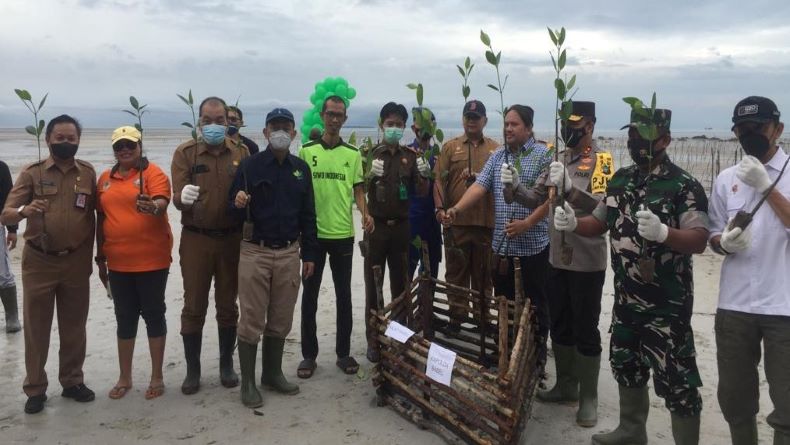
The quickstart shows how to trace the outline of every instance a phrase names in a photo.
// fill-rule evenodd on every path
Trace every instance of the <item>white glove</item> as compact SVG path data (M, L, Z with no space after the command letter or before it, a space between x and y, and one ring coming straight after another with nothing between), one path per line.
M509 166L507 163L503 163L500 170L500 179L503 185L512 185L513 188L517 188L520 183L519 175L518 174L513 167Z
M561 162L555 161L550 164L549 177L550 180L555 186L560 187L563 185L563 177L564 179L564 189L565 193L569 192L572 189L573 185L565 167Z
M668 235L668 228L666 224L661 223L660 218L651 211L642 207L642 210L636 212L636 216L638 220L638 232L641 237L647 240L662 243L665 241Z
M736 175L743 183L756 189L759 193L764 194L771 185L772 183L764 166L755 156L746 155L738 165Z
M721 236L720 243L721 247L726 251L730 253L734 253L743 251L749 248L751 243L751 235L748 228L744 231L739 226L731 230L725 229Z
M576 229L578 222L573 209L566 201L563 207L556 207L554 214L554 226L556 230L572 232Z
M198 199L199 195L200 187L195 185L188 184L183 187L181 194L181 202L186 205L192 205Z
M383 177L384 175L384 161L380 159L374 159L371 164L371 167L370 172L373 176L378 177Z
M419 174L425 178L430 178L431 176L431 172L429 164L421 157L418 157L416 163L416 164Z

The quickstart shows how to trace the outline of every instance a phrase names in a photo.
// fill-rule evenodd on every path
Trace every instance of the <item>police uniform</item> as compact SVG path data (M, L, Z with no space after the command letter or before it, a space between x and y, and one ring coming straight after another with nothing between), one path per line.
M71 166L62 169L51 157L23 168L5 203L6 210L15 209L39 199L48 201L48 211L28 217L24 235L25 243L22 258L23 304L26 375L23 386L24 392L30 397L46 394L48 383L45 367L48 355L53 314L56 304L60 338L59 359L59 380L64 389L83 384L83 366L86 350L86 324L89 306L89 277L92 272L92 258L95 227L96 172L88 162L75 159Z
M375 283L373 275L373 266L378 265L384 268L385 261L389 268L389 279L392 298L396 298L406 289L408 279L407 272L408 250L410 242L409 207L409 190L417 189L418 194L426 194L427 181L423 180L419 174L416 165L417 155L405 146L399 146L394 152L386 145L382 144L373 149L372 160L383 160L384 176L371 178L368 189L368 210L375 223L375 231L364 234L367 245L364 262L364 273L366 296L365 318L366 322L366 335L369 345L372 338L373 332L368 320L371 308L375 308L377 304Z
M204 142L189 141L180 145L174 153L171 169L174 196L173 203L182 213L182 229L179 250L184 289L184 305L181 316L181 333L183 338L188 369L199 377L202 331L208 307L208 298L213 278L217 322L219 330L220 354L220 367L225 376L223 383L227 386L236 386L233 382L232 357L238 320L237 291L237 278L241 233L239 223L229 212L227 198L230 187L241 161L250 155L246 147L226 138L222 149L217 153L210 151ZM200 197L191 207L181 202L181 191L186 184L200 186Z
M494 226L494 200L492 195L487 195L463 213L457 215L451 229L445 229L446 281L455 285L473 289L485 295L492 294L492 284L490 268L492 233ZM465 134L445 142L435 168L436 176L440 182L444 182L444 203L436 203L446 209L453 207L461 198L468 188L466 180L461 176L468 168L473 172L480 172L490 156L498 148L498 143L491 138L485 137L476 145ZM467 311L455 305L450 308L450 317L456 321L464 320L469 315ZM449 292L448 298L458 304L468 304L468 299Z

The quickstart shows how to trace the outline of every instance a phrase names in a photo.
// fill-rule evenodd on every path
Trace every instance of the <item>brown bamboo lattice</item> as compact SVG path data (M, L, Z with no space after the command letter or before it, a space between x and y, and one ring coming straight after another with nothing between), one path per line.
M382 269L378 266L373 267L377 290L377 308L371 309L368 321L374 329L373 347L379 350L381 359L372 372L379 406L389 405L399 413L422 428L429 428L450 441L478 444L517 444L526 426L539 376L534 310L524 296L518 259L515 259L516 299L512 302L503 297L480 296L478 292L431 278L429 270L424 270L405 291L385 306L382 288ZM425 373L429 350L433 342L457 353L450 387L430 379ZM384 334L392 319L416 332L404 345ZM460 329L449 324L450 306L464 306L469 314L462 322ZM424 265L429 265L427 247L423 246Z

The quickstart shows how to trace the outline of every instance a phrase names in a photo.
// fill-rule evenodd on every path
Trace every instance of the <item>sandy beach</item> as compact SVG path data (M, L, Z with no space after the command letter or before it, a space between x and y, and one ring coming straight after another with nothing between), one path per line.
M165 359L165 396L148 402L142 396L149 380L150 364L143 322L140 323L133 374L135 387L120 401L106 397L118 374L113 307L95 273L91 278L92 291L88 327L88 351L84 367L86 384L98 394L94 402L81 404L60 397L61 388L57 380L58 323L54 321L48 368L50 383L45 411L37 415L23 414L24 343L22 333L0 335L0 436L3 443L84 444L168 443L221 444L225 443L308 444L441 444L444 440L428 431L421 430L389 409L376 407L370 376L371 364L364 359L365 348L363 316L364 292L361 256L356 252L352 282L355 320L351 351L362 365L358 376L345 376L334 365L335 312L330 271L326 268L319 301L318 320L320 349L317 372L309 381L296 378L296 366L301 359L298 304L293 331L287 341L283 368L288 377L301 384L301 393L290 397L263 391L265 406L255 412L241 406L238 388L226 389L219 385L217 336L213 307L209 311L204 333L202 389L197 395L183 396L179 390L185 367L179 330L183 291L176 246L167 291L169 339ZM696 300L693 320L699 367L704 381L701 444L726 444L730 434L715 399L717 379L713 322L717 299L720 258L709 251L695 258ZM535 403L523 444L588 444L591 434L617 426L618 412L617 388L607 361L603 359L599 390L599 424L590 430L575 426L575 408ZM673 444L668 411L652 391L648 430L651 444ZM608 357L608 327L611 317L612 289L610 272L605 288L600 326L605 340L603 357ZM770 443L772 432L764 420L771 407L764 378L761 379L761 414L758 419L762 443ZM22 246L12 251L12 265L21 287L20 263ZM180 234L179 214L171 207L170 216L176 240ZM553 362L548 369L553 380Z

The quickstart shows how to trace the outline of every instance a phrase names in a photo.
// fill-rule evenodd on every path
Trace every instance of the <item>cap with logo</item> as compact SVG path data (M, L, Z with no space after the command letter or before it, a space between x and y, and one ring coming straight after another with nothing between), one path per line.
M142 137L141 132L136 128L132 126L123 126L114 130L111 137L111 142L114 146L118 141L123 140L128 140L135 143L140 141Z
M659 129L670 130L672 112L668 109L655 109L652 121L649 117L639 114L632 110L630 116L630 123L622 127L621 130L631 127L634 127L638 124L655 124ZM647 109L649 115L649 108L648 110Z
M775 103L770 99L759 96L750 96L738 102L734 108L732 120L733 124L733 128L741 123L746 122L766 123L772 121L778 122L780 117L780 113Z
M265 121L265 125L267 125L273 120L277 119L281 119L289 121L295 123L294 117L292 113L288 109L282 108L275 108L266 115Z
M471 100L464 105L462 115L466 116L470 114L480 117L486 117L486 109L484 105L481 101L477 100Z
M572 105L572 113L568 120L572 122L576 122L581 120L586 117L591 118L595 118L595 103L588 101L571 101ZM563 102L563 109L564 107L567 102Z

